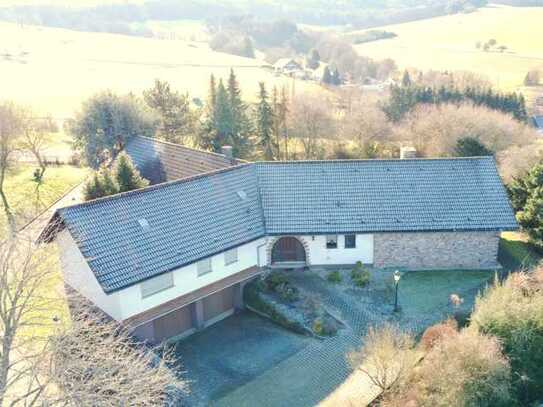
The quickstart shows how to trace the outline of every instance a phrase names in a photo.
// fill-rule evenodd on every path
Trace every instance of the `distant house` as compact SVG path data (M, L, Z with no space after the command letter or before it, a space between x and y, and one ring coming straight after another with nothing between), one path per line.
M291 58L281 58L273 65L274 71L278 73L289 75L293 74L296 72L302 71L304 70L301 64L298 63L295 59Z
M113 319L130 328L138 338L157 343L169 338L187 335L226 317L243 306L242 293L244 284L267 268L299 268L312 265L329 266L362 262L378 268L434 269L491 269L499 266L497 256L500 231L517 229L517 224L492 156L478 158L265 162L248 163L223 168L206 173L60 209L55 214L43 236L45 240L58 242L65 283Z

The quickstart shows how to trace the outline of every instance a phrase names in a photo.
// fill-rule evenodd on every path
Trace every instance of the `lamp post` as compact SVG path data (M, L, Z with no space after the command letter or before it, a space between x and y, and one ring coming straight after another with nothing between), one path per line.
M396 270L393 275L395 287L395 293L394 308L394 312L398 312L399 311L398 304L398 287L401 276L401 273L397 270Z

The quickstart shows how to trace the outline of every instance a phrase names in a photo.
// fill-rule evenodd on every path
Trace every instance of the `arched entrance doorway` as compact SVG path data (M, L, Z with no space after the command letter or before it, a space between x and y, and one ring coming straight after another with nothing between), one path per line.
M272 265L278 263L306 263L306 254L305 249L301 242L297 239L293 237L282 237L277 240L274 244L271 255L271 261Z

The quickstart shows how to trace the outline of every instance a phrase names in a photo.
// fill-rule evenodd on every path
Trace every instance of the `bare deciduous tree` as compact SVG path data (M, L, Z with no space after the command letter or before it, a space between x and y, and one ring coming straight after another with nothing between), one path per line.
M24 119L22 136L22 147L34 156L40 168L36 176L37 181L41 182L47 167L43 156L43 149L47 146L48 140L47 136L54 131L55 126L51 118L46 117L42 118L36 117L32 111L27 110Z
M0 196L11 232L14 233L16 228L15 219L8 201L4 188L6 176L8 170L12 164L13 154L19 147L20 138L23 128L23 110L10 102L0 102Z
M353 367L360 370L368 377L372 384L376 386L384 393L393 383L404 380L418 358L413 348L415 343L411 335L400 330L397 326L386 324L379 328L375 328L371 327L363 341L362 349L349 354L349 359Z
M29 238L18 235L0 243L0 405L13 404L20 400L25 400L28 406L40 396L45 386L45 382L34 376L33 371L35 366L43 362L47 339L44 335L48 325L52 323L52 315L58 312L58 300L52 297L49 287L57 269L55 260L49 251L43 248L37 248Z
M171 361L171 353L165 351L159 356L149 349L137 343L116 322L106 322L83 305L78 310L72 321L71 326L52 337L49 348L50 356L49 363L42 368L41 376L46 377L55 385L55 391L47 396L47 403L54 405L85 406L151 406L164 405L180 394L187 391L187 384L168 366Z
M58 276L58 265L51 246L36 246L32 240L17 234L0 244L0 406L14 405L83 406L151 406L162 405L187 389L186 383L177 376L168 366L171 360L170 353L163 351L161 356L131 338L128 332L113 321L105 321L102 316L92 313L90 308L79 297L71 301L73 318L58 318L66 314L65 301L57 289L61 282Z
M325 139L334 139L336 130L335 127L335 120L331 111L333 108L331 104L319 97L306 94L302 97L298 97L293 100L291 107L289 118L290 138L299 140L302 146L305 159L322 159L325 154L324 146L322 141Z

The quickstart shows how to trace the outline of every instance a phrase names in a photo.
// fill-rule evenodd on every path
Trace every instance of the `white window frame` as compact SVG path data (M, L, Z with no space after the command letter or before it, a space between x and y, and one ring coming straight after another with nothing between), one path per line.
M198 277L211 273L213 271L211 257L209 258L203 259L197 262L197 271Z
M224 252L224 262L225 266L227 266L238 262L238 248L234 248Z
M330 235L325 235L325 246L327 250L334 250L338 248L338 235L336 234L328 234ZM329 247L328 244L329 238L332 238L330 237L334 237L335 243L335 247Z
M348 234L344 235L344 248L347 249L356 249L357 245L357 235L355 234ZM347 247L347 236L353 236L354 238L354 246L350 247Z
M168 272L155 277L151 278L140 283L140 290L142 298L147 298L160 292L164 291L173 287L174 285L173 274L172 272Z

